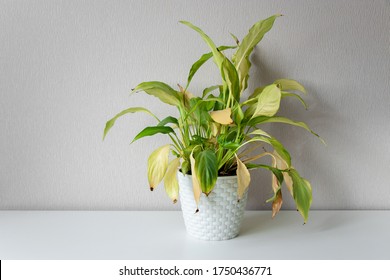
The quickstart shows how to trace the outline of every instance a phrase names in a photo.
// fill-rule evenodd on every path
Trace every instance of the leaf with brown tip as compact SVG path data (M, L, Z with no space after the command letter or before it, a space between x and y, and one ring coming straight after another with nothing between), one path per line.
M151 190L153 190L162 180L163 179L167 169L168 165L168 158L170 149L170 145L168 144L163 146L162 146L157 149L149 156L148 163L148 179Z
M202 192L200 185L199 179L198 179L196 174L197 174L195 167L195 160L193 156L193 152L191 152L190 157L191 168L192 178L193 189L194 197L196 203L197 209L198 211L198 205L200 200L200 196Z
M276 192L275 197L272 204L272 217L273 219L280 210L283 202L282 195L280 187L279 190Z
M178 196L179 192L179 186L177 178L177 175L178 169L180 165L180 158L176 158L170 162L166 171L164 178L164 184L165 190L168 195L175 204L177 201Z

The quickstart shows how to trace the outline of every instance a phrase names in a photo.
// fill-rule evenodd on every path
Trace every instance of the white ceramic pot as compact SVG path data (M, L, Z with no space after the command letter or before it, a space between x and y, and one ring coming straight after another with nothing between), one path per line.
M218 177L217 181L213 190L208 196L202 193L198 207L200 212L195 213L197 208L194 198L191 175L184 175L178 171L179 192L182 211L187 232L192 236L204 240L224 240L236 237L239 233L240 228L247 200L247 191L239 202L238 200L237 191L237 176Z

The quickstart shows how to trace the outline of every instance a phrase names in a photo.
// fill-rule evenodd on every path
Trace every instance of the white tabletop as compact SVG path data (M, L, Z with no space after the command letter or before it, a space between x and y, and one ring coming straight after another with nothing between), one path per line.
M237 238L226 241L201 241L191 237L186 234L181 212L133 211L0 211L0 259L205 259L390 259L390 211L311 211L308 224L303 225L301 217L294 211L282 211L275 219L271 219L269 211L249 211L245 213L241 233Z

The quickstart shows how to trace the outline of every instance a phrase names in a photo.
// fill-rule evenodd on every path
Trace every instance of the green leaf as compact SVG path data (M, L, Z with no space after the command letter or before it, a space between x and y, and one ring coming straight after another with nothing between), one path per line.
M205 98L206 95L211 92L217 89L219 89L223 86L219 85L215 85L204 89L203 91L202 98Z
M135 87L136 88L132 91L134 92L143 91L150 95L154 96L158 98L163 102L167 104L175 106L179 106L183 97L183 93L176 91L166 84L158 81L151 81L149 82L144 82Z
M104 130L103 141L106 136L108 132L114 125L117 119L122 116L129 113L142 112L143 112L147 113L155 118L158 122L160 120L151 112L147 109L142 107L132 107L122 111L115 116L107 122Z
M256 100L257 102L257 97L261 94L265 87L259 87L255 89L253 93L249 96L247 101L243 103L248 104L253 104Z
M325 141L316 133L309 128L304 122L300 122L294 121L284 117L275 116L273 117L260 116L250 120L248 123L248 126L254 126L258 124L265 123L283 123L293 125L293 126L297 126L303 128L319 138L321 142L326 145Z
M175 125L179 126L179 124L177 118L170 116L169 116L165 118L159 122L157 126L164 126L169 123L175 124Z
M179 22L189 27L199 33L203 40L204 40L211 50L218 68L221 68L221 65L224 59L224 56L219 50L216 46L214 42L210 39L210 37L203 32L199 27L195 26L189 22L185 21L181 21Z
M294 80L290 79L279 79L274 82L274 84L280 85L281 90L285 91L288 90L296 90L306 94L306 91L302 84Z
M285 92L282 91L282 98L289 97L293 97L298 99L302 104L305 108L307 111L308 107L306 103L301 96L298 95L293 93Z
M198 97L194 97L190 101L191 110L186 114L185 119L187 119L190 115L194 113L196 114L199 119L200 115L203 119L204 118L206 117L206 121L210 120L209 115L208 108L216 102L222 104L224 104L222 100L220 98L214 97L210 97L206 99L202 99Z
M214 60L221 72L222 77L234 98L239 102L239 83L238 74L234 66L220 51L216 46L214 42L210 38L210 37L203 32L200 28L188 22L184 21L180 21L180 23L184 24L191 28L200 34L202 38L210 48L214 58Z
M268 116L270 117L276 114L279 109L280 105L281 97L281 92L279 88L274 84L273 84L264 88L262 92L258 97L256 108L252 116L252 118L259 116Z
M132 141L131 143L135 142L137 140L147 136L152 136L159 133L166 134L170 133L174 133L174 131L171 127L163 126L150 126L152 127L147 127L144 129L139 133L138 133Z
M243 143L240 147L241 147L252 142L263 142L268 144L272 146L277 152L286 162L289 165L287 166L291 166L291 157L289 153L284 147L278 140L274 138L270 138L263 136L256 136Z
M248 169L254 169L261 168L266 169L270 171L274 174L278 181L280 185L282 184L284 179L282 171L277 168L272 167L267 165L261 164L255 164L247 163L246 165Z
M242 121L244 118L244 114L240 105L237 103L233 108L233 115L234 123L238 125L240 125Z
M249 71L251 64L249 60L249 56L253 50L254 47L260 42L263 37L272 27L274 23L275 19L282 15L275 15L263 20L262 20L254 24L249 31L242 41L237 51L234 55L234 63L238 71L239 75L241 90L242 92L246 88Z
M208 52L210 53L203 54L192 66L189 72L188 78L187 81L186 89L188 88L191 81L196 72L198 71L200 67L212 57L213 57L213 53L212 52ZM228 49L234 49L237 47L235 46L221 46L217 48L220 52L221 51Z
M152 190L161 182L164 177L165 174L168 166L168 159L169 155L170 145L164 145L152 152L148 159L148 179L150 187L151 191Z
M207 195L211 192L214 187L218 175L217 164L217 158L214 152L210 150L206 150L200 152L196 157L196 167L197 177L199 180L202 191L204 193Z
M239 42L240 43L238 38L236 37L238 36L233 35L235 34L230 33L231 36L234 40L238 47L239 46Z
M224 59L221 66L222 77L224 81L225 81L230 93L238 103L240 100L240 96L239 77L237 71L235 67L229 59L225 58Z
M295 201L298 210L304 219L305 224L306 223L308 218L309 211L312 201L312 189L310 184L306 179L302 178L299 174L295 169L292 169L288 171L288 172L293 182L293 197Z
M265 136L269 138L271 138L273 137L266 132L260 129L256 129L256 130L250 132L249 134L252 135L258 135Z

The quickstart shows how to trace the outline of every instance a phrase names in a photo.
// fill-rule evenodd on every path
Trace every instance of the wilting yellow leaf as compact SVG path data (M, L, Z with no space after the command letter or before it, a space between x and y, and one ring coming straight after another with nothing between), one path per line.
M195 166L195 160L193 156L193 154L192 152L190 156L191 170L193 187L193 191L196 204L196 205L198 209L198 206L200 198L202 191L200 185L199 179L197 178ZM197 209L196 209L197 211L199 210Z
M281 190L280 189L276 192L275 197L274 201L273 199L272 208L272 217L273 219L280 210L283 202Z
M148 179L151 191L152 190L163 180L161 179L163 179L167 169L168 165L168 159L170 147L170 145L169 144L158 148L149 156L148 163Z
M178 169L180 165L180 160L181 159L177 158L170 162L167 168L164 178L164 184L165 190L169 197L172 199L173 203L176 203L177 201L178 196L179 192L179 186L177 178L177 175Z
M276 193L279 187L279 183L277 178L272 172L272 188L275 193ZM272 167L277 168L277 161L275 155L271 153L268 154L272 157Z
M245 165L236 155L237 165L237 171L236 169L238 184L238 199L241 199L243 195L249 186L250 180L250 174L246 166Z
M273 167L277 167L279 169L284 170L289 168L289 167L284 159L283 159L274 149L273 154L275 157L276 162L275 160L276 165ZM293 195L293 183L292 179L288 173L286 172L282 172L283 174L284 181L288 190L290 191L291 195ZM273 174L273 182L275 179L277 183L277 179L276 178Z
M215 111L210 112L210 115L212 119L216 122L221 124L224 125L232 124L233 122L233 121L230 116L231 116L231 108L226 108L226 109Z

